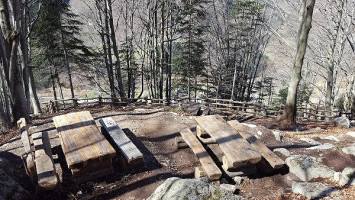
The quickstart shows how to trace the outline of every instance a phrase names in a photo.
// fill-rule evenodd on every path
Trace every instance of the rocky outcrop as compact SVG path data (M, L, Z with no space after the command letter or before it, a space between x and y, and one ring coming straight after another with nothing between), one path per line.
M182 200L189 199L193 200L214 199L219 199L240 200L245 198L233 194L230 192L220 187L215 186L199 180L197 179L182 179L175 177L173 177L168 179L154 191L154 193L146 200Z
M350 121L347 117L343 116L341 117L339 117L335 118L333 122L335 126L340 127L346 128L350 128Z
M28 199L30 198L29 193L25 190L10 176L13 172L13 168L12 166L7 160L0 158L0 199L15 200L19 200Z
M309 182L298 182L294 181L292 184L292 192L298 194L300 194L304 196L308 199L313 199L322 197L331 193L336 192L336 191L331 185L323 183L317 182L307 183Z
M331 169L327 166L317 161L316 158L306 155L293 155L289 157L285 160L285 161L289 168L290 172L297 176L297 177L303 181L307 181L311 180L315 178L329 178L334 176L335 171Z

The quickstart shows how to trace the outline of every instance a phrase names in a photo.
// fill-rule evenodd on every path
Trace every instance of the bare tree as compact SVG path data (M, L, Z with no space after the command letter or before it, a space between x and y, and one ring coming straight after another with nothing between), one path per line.
M315 0L301 0L300 15L300 26L298 32L297 46L296 55L294 61L294 65L288 89L288 93L283 118L292 122L294 124L296 120L297 104L297 96L298 86L301 79L301 72L303 64L304 57L306 52L309 32L311 28L312 19L315 2Z

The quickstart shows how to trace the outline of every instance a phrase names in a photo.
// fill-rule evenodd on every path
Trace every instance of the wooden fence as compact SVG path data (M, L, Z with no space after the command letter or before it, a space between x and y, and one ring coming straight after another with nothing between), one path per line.
M262 116L275 117L283 113L284 107L283 105L279 106L268 106L250 102L243 102L224 99L200 98L183 98L173 99L168 102L167 99L151 99L121 98L99 97L93 98L82 98L66 99L52 100L41 103L44 107L45 112L52 113L62 110L82 108L93 107L103 105L126 106L130 104L139 105L167 105L175 107L178 106L189 106L193 104L201 104L202 107L208 107L224 111L236 111ZM297 117L298 120L309 121L329 121L341 115L345 115L350 119L352 113L333 110L335 111L327 111L318 107L315 105L308 104L298 106Z

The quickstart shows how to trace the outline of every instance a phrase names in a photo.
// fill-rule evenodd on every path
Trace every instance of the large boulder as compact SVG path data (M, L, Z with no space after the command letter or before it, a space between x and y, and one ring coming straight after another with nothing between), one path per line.
M292 192L298 194L300 194L304 196L308 199L313 199L317 198L318 199L331 193L336 192L336 188L335 190L331 185L325 183L315 182L310 183L306 182L298 182L294 181L292 184Z
M306 155L293 155L289 157L285 160L285 161L289 168L290 172L297 176L297 177L303 181L307 181L311 180L315 178L330 178L334 176L335 171L331 169L327 166L317 161L317 159L313 157Z
M346 154L354 155L355 157L355 143L347 147L342 148L342 152Z
M12 178L11 179L11 175L13 172L13 168L11 164L7 160L0 158L0 199L19 200L25 199L29 199L30 197L28 192L24 189Z
M347 185L351 185L355 186L355 168L352 168L349 167L345 168L342 172L340 177L339 184L342 186Z
M346 128L350 128L350 121L347 117L343 116L341 117L339 117L335 118L333 122L335 126L340 127Z
M175 177L173 177L168 179L154 191L154 193L146 200L186 200L184 199L192 200L215 199L219 199L240 200L245 198L233 194L230 192L220 187L215 186L202 181L197 179L182 179Z

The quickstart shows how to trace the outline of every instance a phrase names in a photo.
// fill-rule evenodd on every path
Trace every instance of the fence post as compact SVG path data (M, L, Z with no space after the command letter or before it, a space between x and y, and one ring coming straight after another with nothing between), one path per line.
M98 98L99 105L101 106L102 104L102 99L101 94Z
M76 98L75 98L71 101L73 101L74 109L77 109L78 107L78 102Z

